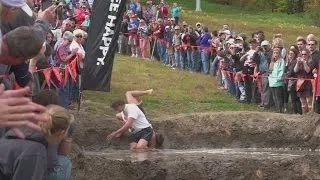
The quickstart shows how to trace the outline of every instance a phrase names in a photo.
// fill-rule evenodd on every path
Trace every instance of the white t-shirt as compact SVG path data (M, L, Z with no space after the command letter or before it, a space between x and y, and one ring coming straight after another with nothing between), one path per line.
M144 114L139 108L136 104L126 104L124 109L123 112L123 113L126 118L127 119L131 118L135 119L132 125L132 132L135 133L139 132L140 131L145 128L152 127L151 125L146 118Z
M77 49L78 47L78 53L80 53L81 54L83 59L84 59L85 55L85 51L82 45L79 44L75 41L73 41L70 46L70 50L72 51L73 49ZM80 61L80 67L83 68L83 61Z

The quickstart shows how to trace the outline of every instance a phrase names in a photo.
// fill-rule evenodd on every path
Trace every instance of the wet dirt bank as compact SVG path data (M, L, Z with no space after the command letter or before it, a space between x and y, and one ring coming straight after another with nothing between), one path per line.
M77 122L74 137L75 144L73 148L72 158L73 166L73 179L77 180L94 179L101 180L134 179L159 180L184 179L188 180L199 179L290 179L320 179L320 153L308 151L319 148L320 126L319 128L320 117L316 114L311 114L304 116L289 115L255 112L218 112L216 113L192 114L152 120L152 124L157 133L162 133L165 138L164 149L173 149L183 151L179 153L153 153L136 154L127 152L129 141L129 133L117 140L110 142L105 141L105 136L122 125L115 118L107 116L103 117L97 117L83 113L77 116ZM257 150L242 152L234 148L288 148L283 154L292 153L291 155L284 155L275 150L269 149L266 154ZM212 149L216 152L218 148L229 148L236 153L228 152L224 154L192 151L197 148L206 149ZM294 151L300 149L305 151Z
M293 154L283 154L276 152L257 154L257 152L235 153L230 152L213 154L207 153L192 153L163 154L161 155L152 153L136 154L127 154L120 151L116 153L104 154L92 152L80 157L76 160L77 168L76 174L74 174L74 179L81 180L85 180L89 179L94 180L165 180L207 180L211 179L224 180L286 180L302 180L320 179L319 161L320 159L318 155L301 155L290 152Z
M260 112L219 112L215 113L211 113L184 115L179 115L175 117L158 119L154 119L152 122L155 131L164 135L165 139L164 146L165 149L179 149L202 148L253 148L251 147L262 148L266 147L269 148L296 148L315 149L319 147L320 143L320 116L317 114L309 114L305 116L277 114ZM130 137L129 133L119 139L112 142L106 142L105 137L110 133L120 127L122 124L112 117L97 117L87 114L80 114L77 118L76 130L74 137L77 144L87 150L120 149L128 149L128 145Z

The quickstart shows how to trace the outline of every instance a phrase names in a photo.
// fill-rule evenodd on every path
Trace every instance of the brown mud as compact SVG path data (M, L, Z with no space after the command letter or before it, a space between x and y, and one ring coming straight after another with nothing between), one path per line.
M127 152L129 141L129 133L119 139L112 142L105 141L105 137L114 130L120 127L120 123L112 117L97 117L82 113L77 116L77 125L74 137L75 144L72 155L73 167L73 180L96 179L102 180L107 179L169 179L261 179L320 179L320 172L318 168L320 164L320 155L318 151L312 151L319 148L320 142L320 116L316 114L309 114L305 116L277 114L260 112L218 112L214 113L193 114L153 120L152 123L157 133L161 133L165 136L164 151L139 154ZM165 149L176 149L169 152ZM278 148L286 148L279 152ZM221 153L221 149L225 152Z

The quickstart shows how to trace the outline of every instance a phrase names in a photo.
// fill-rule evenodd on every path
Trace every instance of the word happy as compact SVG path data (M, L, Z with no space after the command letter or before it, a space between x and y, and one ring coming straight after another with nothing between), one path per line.
M97 65L105 65L104 60L107 54L114 35L114 29L116 25L115 23L117 19L117 16L115 15L108 15L108 19L106 24L105 27L105 32L102 37L103 44L98 48L102 51L103 57L97 59ZM109 13L107 14L116 14L118 11L121 0L111 0L109 8Z

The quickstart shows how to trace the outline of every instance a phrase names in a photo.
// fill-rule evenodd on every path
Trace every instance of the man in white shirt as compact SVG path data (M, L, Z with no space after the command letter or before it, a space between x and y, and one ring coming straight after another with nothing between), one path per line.
M107 138L107 140L111 140L115 138L117 138L121 136L127 131L131 128L131 130L135 139L135 142L130 144L130 149L134 151L137 150L144 150L148 149L148 145L150 145L153 135L153 131L152 126L147 119L145 115L136 104L125 104L123 100L119 100L112 102L112 103L111 107L116 111L119 113L123 112L124 118L125 119L126 119L125 123L121 128L116 131L112 132Z

